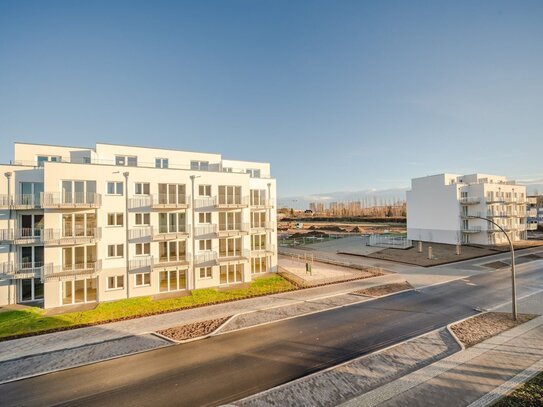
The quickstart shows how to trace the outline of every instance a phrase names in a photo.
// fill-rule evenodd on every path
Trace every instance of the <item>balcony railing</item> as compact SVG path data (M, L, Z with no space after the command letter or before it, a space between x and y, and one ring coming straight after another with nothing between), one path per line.
M39 228L17 228L13 229L0 229L0 241L4 244L38 244L43 243L43 229Z
M239 250L232 252L219 252L218 259L219 264L238 263L242 261L248 261L250 258L250 250Z
M153 227L151 228L151 232L152 240L157 241L170 240L185 239L189 237L190 233L190 224L185 224L183 225L178 225L176 230L169 228L165 226Z
M249 196L241 197L242 196L237 196L219 195L216 206L219 209L236 209L247 208L249 205Z
M68 265L49 265L44 267L44 271L43 275L45 280L62 279L66 279L76 277L78 276L83 277L92 277L96 275L102 268L102 263L100 259L96 261L89 261L85 263L74 264Z
M195 227L195 235L197 236L216 235L217 233L217 225L215 224L203 224Z
M475 217L481 217L481 212L469 212L469 210L467 214L463 213L461 213L461 216L463 219L467 219Z
M249 223L235 223L231 224L219 224L217 235L220 237L236 236L239 235L248 234L249 230Z
M462 233L468 234L473 233L478 233L482 231L482 230L481 226L470 226L466 227L462 227L461 229Z
M273 231L275 228L275 222L271 221L267 221L269 222L257 222L252 224L251 227L251 233L261 233L269 231Z
M202 252L198 254L194 257L194 260L195 264L203 265L204 264L216 264L217 260L217 252L213 251L209 251L205 252Z
M9 278L16 279L39 278L43 279L44 263L42 262L22 262L18 263L14 262L5 262L0 264L0 274L5 276Z
M269 244L264 245L266 246L256 247L251 250L251 257L261 257L266 256L273 255L277 253L276 247L277 246Z
M83 228L77 227L73 229L58 229L48 228L44 230L43 239L46 245L51 246L76 245L81 244L91 244L101 239L101 228Z
M189 204L190 200L190 196L186 195L171 194L159 194L157 195L152 195L150 201L152 209L186 209L190 206Z
M274 200L270 199L262 199L258 200L251 200L250 205L250 206L252 210L266 209L272 209L274 206Z
M175 267L180 267L187 268L190 264L190 253L185 253L175 257L152 257L152 269L165 269Z
M101 195L96 193L70 193L50 192L42 193L42 204L43 208L54 209L72 209L99 208L101 205Z
M481 202L481 198L479 197L461 197L460 199L460 203L464 205L478 204Z
M31 209L39 209L41 206L41 198L33 194L29 194L15 195L8 196L7 194L2 194L0 197L0 209L8 209L10 208L18 210Z
M147 272L151 271L152 267L152 257L150 256L144 256L142 257L133 259L129 261L129 270L132 272L138 273L143 272Z
M194 200L194 204L195 208L212 208L216 207L217 198L215 197L201 197Z

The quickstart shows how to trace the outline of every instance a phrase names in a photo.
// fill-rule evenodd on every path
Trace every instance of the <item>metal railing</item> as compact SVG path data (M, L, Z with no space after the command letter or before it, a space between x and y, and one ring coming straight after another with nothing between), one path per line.
M153 262L152 260L153 260L151 256L143 256L143 257L132 259L129 262L129 270L133 272L147 272L151 271Z
M251 233L255 233L269 231L273 231L275 228L275 222L271 221L266 221L268 222L253 222L251 225L250 230L251 228Z
M243 249L244 250L239 250L231 252L221 252L219 251L218 255L218 259L219 263L245 261L250 259L251 254L249 250Z
M0 230L0 240L1 242L17 244L28 244L43 243L43 229L39 228L16 228L14 229L4 229Z
M29 209L36 209L41 207L41 197L37 196L33 194L29 194L13 195L9 196L6 194L0 194L0 208L4 209L8 209L10 208L18 210Z
M151 228L151 236L153 240L157 241L164 240L168 240L183 239L189 237L190 233L190 224L185 224L181 225L177 225L177 230L172 230L172 228L165 225Z
M157 195L151 195L151 207L155 209L187 209L190 205L190 195L168 194L159 194Z
M406 249L412 247L412 241L405 236L395 236L379 234L371 234L369 237L368 245L375 247L391 248L402 249Z
M194 200L194 204L195 208L209 208L216 207L217 199L217 198L213 196L214 197L201 197Z
M216 235L217 233L217 225L215 224L202 224L195 227L195 235L197 236L212 235Z
M258 247L252 248L251 253L251 257L261 257L263 256L276 254L277 252L276 246L271 244L266 244L266 245Z
M245 197L237 196L223 195L219 195L217 202L216 207L220 209L234 209L245 208L249 206L249 196L243 196Z
M44 262L5 262L0 264L0 274L14 279L37 278L43 278Z
M166 268L171 267L190 266L190 253L184 253L177 256L172 258L173 257L163 256L165 257L156 256L152 258L152 268Z
M101 194L93 193L87 193L83 192L79 193L46 192L42 194L42 206L45 208L99 208L101 205Z
M60 229L48 228L44 230L43 239L46 245L70 245L94 243L101 238L102 233L101 228L93 227L95 228L78 227L70 229Z
M467 205L474 204L479 204L481 201L481 197L461 197L460 199L460 203L463 204Z
M194 260L195 264L199 264L212 263L216 264L217 258L217 252L215 251L205 251L207 252L202 252L195 255Z
M470 226L466 227L461 227L461 232L464 233L478 233L482 231L482 227L480 226Z
M245 234L249 232L249 223L239 223L220 223L218 229L217 233L219 237L237 235L241 234Z
M44 267L43 275L45 280L56 279L69 278L77 276L93 276L97 273L102 270L102 263L101 259L96 261L90 261L83 263L74 264L66 265L54 265L50 264L46 267Z
M256 199L251 199L250 204L251 209L270 209L274 207L274 200L272 199L262 199L254 200Z

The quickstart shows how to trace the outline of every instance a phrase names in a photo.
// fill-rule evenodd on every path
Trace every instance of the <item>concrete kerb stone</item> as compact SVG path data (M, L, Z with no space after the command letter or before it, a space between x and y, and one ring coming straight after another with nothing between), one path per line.
M152 332L152 334L161 338L167 340L176 344L181 344L188 343L199 340L205 339L217 334L218 331L223 327L231 320L233 319L235 315L231 315L227 319L211 332L207 334L200 336L188 339L182 340L176 340L172 338L170 338L157 332Z

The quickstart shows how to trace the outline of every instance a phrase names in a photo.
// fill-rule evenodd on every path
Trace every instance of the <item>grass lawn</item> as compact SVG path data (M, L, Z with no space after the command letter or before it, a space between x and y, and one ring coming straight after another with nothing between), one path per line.
M502 398L493 405L493 407L530 407L543 406L543 372L541 372L529 381L518 388L508 395Z
M90 325L113 320L124 319L171 311L201 305L236 299L285 291L296 287L278 275L270 277L262 278L252 281L248 287L217 291L216 289L205 289L193 290L191 295L175 298L152 301L151 297L142 297L112 302L100 303L95 309L79 312L75 312L51 316L44 315L45 311L39 308L30 308L26 309L0 312L0 339L17 335L26 335L32 333L57 329L63 329L78 325Z

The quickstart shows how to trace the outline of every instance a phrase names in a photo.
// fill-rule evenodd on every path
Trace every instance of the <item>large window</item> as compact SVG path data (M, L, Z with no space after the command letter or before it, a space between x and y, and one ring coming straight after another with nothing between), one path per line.
M44 214L36 214L34 215L20 215L20 223L21 227L19 233L21 237L37 237L41 236L43 231L44 225Z
M37 156L37 163L39 167L42 167L44 164L44 162L61 162L61 156L60 156L41 155Z
M96 181L85 181L67 180L63 180L62 183L62 195L63 203L84 203L89 204L95 202L96 192Z
M17 203L24 205L38 205L40 202L41 193L44 192L44 183L38 182L20 182L20 194Z
M96 261L96 245L88 245L84 246L67 247L63 248L63 270L68 271L74 271L91 268L94 268Z
M90 302L96 301L97 283L97 278L88 278L79 280L63 281L62 286L62 304L67 305L79 303Z
M262 190L255 189L251 189L250 193L251 205L256 206L261 205L265 205L266 201L266 190L262 189Z
M255 178L260 178L261 176L261 170L259 169L246 169L246 173L250 174L250 177Z
M241 211L233 212L219 212L219 231L236 230L241 230Z
M219 185L219 204L241 204L241 186L229 186Z
M208 171L209 169L209 162L207 161L191 161L191 170L195 170Z
M96 217L95 213L73 213L69 214L63 214L62 221L62 236L65 237L90 236L94 236L96 228Z
M256 235L252 235L251 238L251 249L254 250L265 250L266 244L266 235L264 234L258 234Z
M165 184L159 183L159 204L186 204L186 188L185 184Z
M241 250L242 242L241 238L237 237L238 238L229 238L219 239L219 257L230 257L241 256Z
M170 270L168 271L161 271L159 274L159 288L160 292L164 292L182 290L186 289L186 270Z
M254 274L263 273L267 271L267 258L265 257L262 257L258 258L251 258L251 273Z
M22 246L20 250L20 267L24 269L30 269L35 268L42 267L44 263L44 246Z
M186 241L170 241L166 242L159 242L159 262L169 262L182 261L186 260Z
M160 212L159 215L159 233L167 233L186 232L186 216L184 212L174 212L164 213Z
M107 194L110 195L123 195L123 182L119 181L109 181L111 182L107 182Z
M260 228L265 227L266 219L266 213L264 212L252 212L251 215L251 227L256 228Z
M226 265L220 266L220 284L226 284L239 283L243 281L243 264L235 264L233 265Z

